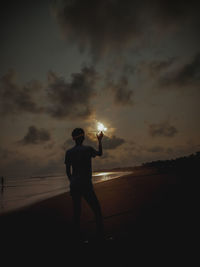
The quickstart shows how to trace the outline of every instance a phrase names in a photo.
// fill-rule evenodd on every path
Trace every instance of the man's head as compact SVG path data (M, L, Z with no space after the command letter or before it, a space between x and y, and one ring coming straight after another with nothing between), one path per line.
M81 128L75 128L72 132L72 136L73 140L77 143L75 144L82 144L82 142L83 142L85 138L85 134L83 129Z

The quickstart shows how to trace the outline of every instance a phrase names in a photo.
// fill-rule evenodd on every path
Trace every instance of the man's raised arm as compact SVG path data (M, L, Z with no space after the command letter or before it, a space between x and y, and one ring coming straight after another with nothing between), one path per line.
M102 148L102 144L103 132L101 131L102 132L98 135L96 135L98 140L98 154L96 155L101 156L102 156L103 152Z

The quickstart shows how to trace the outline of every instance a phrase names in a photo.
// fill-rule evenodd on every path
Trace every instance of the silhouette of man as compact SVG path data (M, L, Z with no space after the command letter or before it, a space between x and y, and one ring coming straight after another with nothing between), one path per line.
M80 227L81 205L81 198L83 197L87 202L94 213L96 221L97 237L101 239L103 236L103 223L101 210L99 202L93 188L92 179L92 169L91 158L98 156L102 156L102 145L101 141L103 137L102 131L97 137L98 141L98 151L92 147L83 145L83 142L85 138L85 134L83 128L75 128L72 132L72 137L75 142L75 146L71 149L67 150L65 155L66 173L70 182L70 192L73 202L73 217L74 233L77 238L81 237L80 236Z

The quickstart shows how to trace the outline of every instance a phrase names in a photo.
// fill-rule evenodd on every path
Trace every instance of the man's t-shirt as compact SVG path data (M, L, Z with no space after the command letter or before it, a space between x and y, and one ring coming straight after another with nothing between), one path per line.
M77 145L72 148L66 151L65 158L65 164L69 164L72 168L72 175L70 183L70 187L73 188L80 188L86 186L91 186L92 173L92 169L91 158L96 156L99 153L95 149L90 146L78 145Z

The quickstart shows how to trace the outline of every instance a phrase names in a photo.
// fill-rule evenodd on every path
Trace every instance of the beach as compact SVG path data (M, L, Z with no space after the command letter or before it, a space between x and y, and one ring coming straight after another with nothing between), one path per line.
M103 246L116 246L121 249L127 246L132 248L136 248L142 251L147 250L170 249L182 245L186 246L189 233L186 228L187 222L186 218L189 216L189 209L186 202L179 176L172 173L167 173L151 172L146 171L138 174L131 174L115 179L98 183L93 185L101 206L103 215L106 241ZM48 247L56 249L61 248L73 247L72 224L72 202L70 194L67 192L15 211L5 214L0 217L0 226L2 231L1 240L9 245L16 246L20 244L24 244L29 247L35 244L44 248ZM86 247L95 246L95 223L93 213L83 199L82 204L81 228L84 236L90 243L80 245Z

